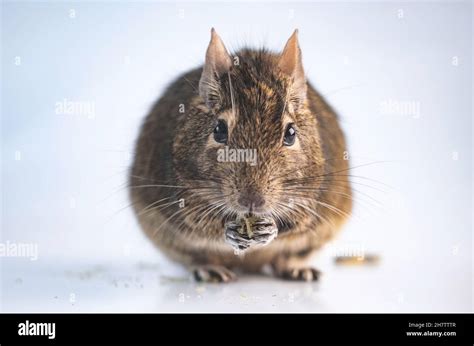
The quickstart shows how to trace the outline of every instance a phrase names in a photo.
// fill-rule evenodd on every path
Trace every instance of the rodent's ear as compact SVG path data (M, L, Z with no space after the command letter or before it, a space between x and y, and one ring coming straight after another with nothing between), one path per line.
M279 59L278 66L281 71L292 78L292 82L291 91L298 100L302 102L306 97L307 87L306 80L302 63L302 56L298 41L298 32L297 28L287 42L283 51Z
M218 87L216 80L224 74L228 72L232 65L232 60L225 47L221 39L213 28L211 30L211 40L207 49L204 67L199 84L199 93L206 103L210 108L214 107L219 100Z

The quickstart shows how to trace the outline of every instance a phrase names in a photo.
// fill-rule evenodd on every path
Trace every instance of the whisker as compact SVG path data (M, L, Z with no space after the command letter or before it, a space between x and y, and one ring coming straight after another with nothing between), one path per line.
M294 204L297 205L299 207L304 209L312 214L318 219L328 224L332 227L335 227L334 222L325 217L324 217L314 210L313 210L301 203L298 202Z
M142 211L142 212L138 214L141 215L148 213L152 211L158 211L156 210L162 211L167 208L177 203L179 203L182 201L180 200L176 200L178 201L168 202L154 207L147 209L149 210Z
M172 198L174 196L169 196L171 197L166 197L162 199L156 201L152 203L151 203L142 209L138 214L141 215L142 212L147 210L151 207L152 207L157 204L165 200Z
M147 185L141 185L127 186L130 188L139 188L156 187L175 188L186 188L186 186L169 185L159 184L149 184Z
M342 172L348 171L354 169L360 168L376 164L395 162L393 161L375 161L371 162L359 165L336 171L324 174L323 176L332 174Z
M325 207L337 213L339 214L337 215L343 216L349 218L350 216L349 214L334 206L330 204L322 202L318 200L317 199L316 203Z
M180 209L162 222L159 226L153 233L152 237L154 237L156 236L158 232L164 224L168 223L174 216L185 210L185 208L182 208Z
M230 71L226 74L228 75L229 85L231 100L232 113L234 117L236 116L235 109L234 96L232 84L231 80Z

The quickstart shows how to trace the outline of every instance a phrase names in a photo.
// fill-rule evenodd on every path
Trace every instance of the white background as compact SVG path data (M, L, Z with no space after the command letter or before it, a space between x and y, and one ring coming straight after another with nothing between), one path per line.
M1 256L0 311L273 311L322 312L331 311L385 312L472 311L472 276L472 4L468 2L306 2L295 4L280 2L250 3L86 2L2 2L2 106L2 195L1 242L28 243L38 246L39 260ZM179 74L202 63L212 26L216 28L231 51L246 44L280 50L294 29L298 28L304 63L309 79L337 110L347 137L353 166L371 164L353 169L356 200L354 215L339 237L315 259L314 265L325 271L321 283L287 283L270 278L244 277L237 283L223 286L194 284L183 269L163 258L143 236L131 212L127 198L126 177L139 124L166 85ZM362 250L381 256L379 265L371 267L337 267L332 261L337 253ZM93 114L56 114L56 103L65 99L95 106ZM381 105L387 102L412 102L421 108L418 114L384 111Z

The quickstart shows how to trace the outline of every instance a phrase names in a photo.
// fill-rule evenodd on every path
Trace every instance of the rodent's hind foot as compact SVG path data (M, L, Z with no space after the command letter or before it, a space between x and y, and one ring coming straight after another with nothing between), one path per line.
M280 271L276 271L275 274L276 276L286 280L297 281L304 281L309 282L314 281L318 281L321 276L321 272L315 268L309 267L302 268L288 268Z
M222 266L216 265L204 265L200 266L193 267L193 273L194 279L198 282L204 282L225 283L235 281L237 280L237 275L230 270Z

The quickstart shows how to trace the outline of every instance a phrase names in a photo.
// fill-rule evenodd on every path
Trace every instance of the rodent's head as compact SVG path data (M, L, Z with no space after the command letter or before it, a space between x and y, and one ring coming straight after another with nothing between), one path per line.
M175 141L175 166L179 177L187 186L194 187L198 197L221 215L251 213L272 215L281 220L289 220L294 204L305 204L305 198L315 194L317 187L314 180L302 185L303 177L314 177L322 172L324 162L319 137L317 117L307 107L307 84L303 69L301 55L296 30L290 38L281 54L274 54L264 50L242 50L233 56L229 55L222 41L213 29L199 86L199 94L186 115Z

